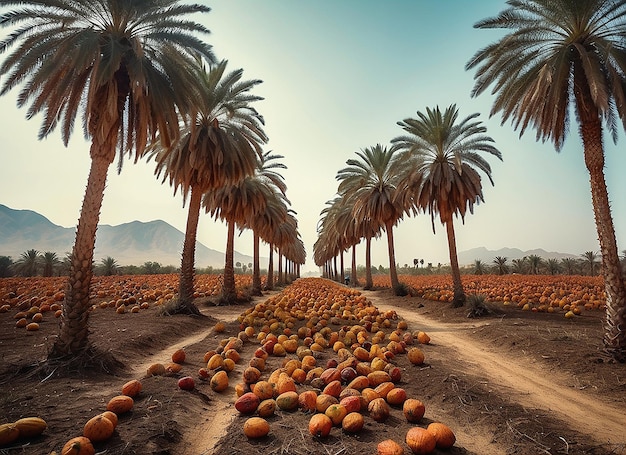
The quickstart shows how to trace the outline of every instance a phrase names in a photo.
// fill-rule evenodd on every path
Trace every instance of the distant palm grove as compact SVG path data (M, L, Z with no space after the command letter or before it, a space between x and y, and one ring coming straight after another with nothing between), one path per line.
M155 174L179 193L188 210L175 313L199 314L193 301L196 233L201 212L226 223L228 230L223 278L223 299L236 299L232 242L237 229L250 229L254 233L253 293L261 294L259 246L262 241L270 250L265 288L273 287L274 253L278 271L296 279L307 257L295 210L291 208L286 184L279 172L282 157L266 149L265 119L257 109L259 79L243 79L243 69L229 70L227 59L218 59L207 39L210 31L188 16L210 13L209 7L172 0L67 0L6 2L0 23L12 31L2 40L1 95L19 89L18 107L27 107L27 116L41 118L40 140L58 128L67 146L78 116L89 141L91 164L73 247L65 271L68 277L59 332L49 352L49 360L92 353L88 337L89 291L93 273L108 266L93 263L96 234L109 169L115 161L120 171L124 162L153 161ZM398 273L441 271L439 267L395 263L394 228L407 216L429 215L434 233L440 223L448 243L454 307L462 306L467 301L460 273L600 273L604 280L606 299L604 351L618 361L626 361L626 292L605 179L603 136L606 129L616 141L618 129L626 129L626 2L613 0L511 0L499 15L477 22L476 29L505 29L505 36L468 57L465 70L475 71L472 97L492 91L494 100L490 115L499 114L521 133L534 128L538 140L551 142L558 151L563 145L570 124L577 125L589 179L600 251L567 261L495 258L491 265L477 261L471 269L461 270L457 255L456 231L478 203L484 203L483 178L496 185L489 160L504 160L501 152L476 113L464 114L457 105L417 106L415 117L389 120L399 126L396 137L363 147L335 174L338 184L320 215L312 257L327 278L372 288L371 240L385 236L389 261L385 268L395 293L406 293ZM53 272L54 257L42 260L34 250L16 261L14 269L25 273ZM357 270L356 246L364 242L364 275Z
M508 274L549 275L580 275L595 276L600 274L601 264L598 254L588 251L577 257L568 257L560 259L551 258L545 259L537 255L530 255L515 259L495 255L492 262L476 259L472 265L459 267L461 274L472 274L481 275L485 274L504 275ZM61 261L55 252L41 252L33 249L25 251L15 262L10 256L0 256L0 278L13 277L32 277L39 276L46 277L67 275L70 264L69 254ZM95 275L105 276L120 275L146 275L180 273L180 268L172 265L164 265L156 261L147 261L140 265L132 265L120 266L114 258L108 256L93 265ZM412 264L396 264L397 272L402 275L417 275L450 274L450 265L427 263L422 259L414 259ZM253 274L253 264L236 262L233 269L236 274ZM209 267L196 269L197 274L223 274L223 269ZM389 274L389 268L382 265L371 267L371 274ZM365 266L359 264L356 275L365 276L366 272ZM621 259L622 267L626 273L626 251L622 251ZM266 276L267 270L261 269L261 274Z

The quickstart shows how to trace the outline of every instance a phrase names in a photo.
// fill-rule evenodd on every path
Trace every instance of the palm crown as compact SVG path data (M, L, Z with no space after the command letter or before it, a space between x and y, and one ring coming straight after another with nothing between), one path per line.
M18 99L19 107L31 102L27 117L32 117L43 111L43 123L38 136L46 137L60 122L64 144L68 143L79 109L85 108L83 122L85 134L107 154L117 145L121 150L142 152L150 136L155 136L158 130L167 143L177 129L177 109L187 110L196 96L188 96L194 86L194 55L201 55L210 61L214 59L210 46L195 37L191 33L209 33L202 25L182 19L180 15L210 11L207 7L199 5L177 5L178 1L60 0L53 2L29 1L3 2L19 4L20 8L1 16L0 25L17 27L0 45L0 52L17 45L0 67L0 73L6 76L1 94L25 82ZM128 115L119 115L125 109Z
M476 81L472 95L479 95L493 83L496 99L490 114L502 112L504 122L510 117L522 135L528 125L537 129L537 139L552 140L558 149L563 145L569 123L569 106L571 98L580 89L572 90L572 84L588 83L593 103L616 139L616 112L626 128L626 86L623 82L626 65L626 48L624 38L626 31L626 3L605 0L565 0L556 2L544 0L514 0L507 3L511 6L496 17L483 20L476 24L475 28L504 28L513 30L499 41L479 50L466 65L467 69L477 68ZM584 80L574 82L574 74Z
M477 152L485 152L502 159L501 153L493 144L493 139L485 135L486 129L480 122L474 120L479 114L471 115L457 123L458 111L455 105L451 105L442 113L438 106L434 109L427 108L425 113L417 112L417 119L410 118L398 123L408 134L394 138L392 142L399 150L408 155L406 162L412 164L403 170L409 191L399 193L403 198L410 198L414 210L422 209L433 215L438 212L443 223L456 213L463 218L467 210L472 212L474 203L483 201L481 178L478 171L483 171L493 185L490 164Z

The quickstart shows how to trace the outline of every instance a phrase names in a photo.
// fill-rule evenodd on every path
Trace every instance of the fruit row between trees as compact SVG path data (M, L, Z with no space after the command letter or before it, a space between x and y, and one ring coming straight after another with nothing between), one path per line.
M563 275L556 276L540 275L462 275L462 282L466 293L484 296L487 301L500 302L505 305L515 305L525 310L544 312L564 311L579 314L583 310L604 310L606 302L603 279L599 276ZM453 298L452 282L450 276L438 275L424 276L402 275L399 280L411 288L411 294L425 299L444 302L451 302ZM375 275L372 279L375 287L391 287L389 276Z
M431 341L427 333L409 330L408 324L393 311L381 312L358 291L323 279L297 280L281 293L243 312L239 318L244 339L260 343L242 374L242 381L235 386L237 397L235 407L243 419L243 432L250 439L263 438L271 432L271 420L276 412L296 413L295 421L307 430L314 440L322 440L335 432L351 435L362 433L366 421L384 424L397 421L399 415L409 426L403 430L399 428L394 439L378 440L378 454L401 454L405 452L403 442L413 453L430 454L437 448L448 449L455 444L455 435L448 426L440 422L422 423L426 409L419 397L408 395L403 385L418 379L417 368L424 363L425 354L416 344L426 345ZM277 366L274 357L283 358ZM225 341L225 350L232 341Z

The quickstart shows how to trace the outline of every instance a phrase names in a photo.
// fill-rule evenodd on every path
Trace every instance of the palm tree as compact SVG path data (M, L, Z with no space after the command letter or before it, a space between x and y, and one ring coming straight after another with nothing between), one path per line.
M357 219L353 215L353 206L348 195L335 197L332 201L326 202L327 206L322 210L317 229L318 233L318 239L314 246L314 258L317 265L325 265L339 254L341 257L341 281L348 280L354 285L358 282L356 275L356 257L355 246L360 240L358 233ZM352 246L352 259L351 272L349 278L345 274L343 255L344 251L348 250Z
M378 144L376 146L363 149L356 153L358 159L347 159L347 167L338 171L336 178L339 182L338 194L349 194L353 203L353 215L357 220L370 219L375 223L384 228L387 234L388 253L389 257L391 286L397 293L400 284L398 280L393 239L393 228L403 216L406 207L402 205L402 199L397 197L399 169L402 163L398 160L394 150Z
M67 146L79 109L82 113L85 135L91 139L91 167L77 228L59 333L49 353L50 359L86 351L88 344L89 289L93 272L92 266L96 232L109 168L119 151L118 166L120 170L124 155L139 157L144 152L146 143L159 132L165 145L178 134L177 111L188 109L197 98L194 68L196 56L200 55L210 61L214 59L211 48L193 35L209 33L205 27L184 17L190 14L209 12L210 8L200 5L184 5L175 0L156 2L133 0L59 0L52 2L24 0L12 11L2 16L1 25L13 27L12 33L0 44L0 53L17 46L0 67L0 73L4 79L1 94L22 83L24 87L18 99L18 106L31 105L26 115L30 118L43 113L43 121L39 135L40 139L46 137L60 124L62 140Z
M100 270L103 276L111 276L116 274L119 266L118 267L117 261L113 258L109 256L105 258L101 259Z
M508 258L506 257L496 256L493 261L496 272L499 275L504 275L509 273L509 269L507 263Z
M269 191L265 194L266 200L266 209L256 215L252 222L252 226L254 237L254 249L252 295L262 295L259 259L259 240L261 239L270 245L270 260L268 263L268 269L266 281L266 288L271 289L273 285L273 261L272 256L273 252L273 248L272 244L276 230L287 218L289 202L279 193ZM261 190L269 190L269 186L261 186Z
M511 269L514 273L523 274L525 274L527 271L528 258L526 256L522 258L520 258L512 259L511 264L512 264Z
M249 265L252 270L253 277L252 284L252 295L262 295L260 269L260 254L259 249L260 239L264 238L270 244L271 234L270 230L274 230L277 224L286 218L286 207L289 203L286 197L286 186L283 176L274 169L287 169L283 163L275 161L285 158L281 155L274 155L270 150L262 154L258 162L254 178L258 190L266 200L263 209L255 210L255 216L249 219L247 225L253 230L253 263Z
M533 254L526 257L526 260L529 266L529 273L534 275L539 273L540 268L543 264L543 259L539 256L535 254Z
M233 303L236 299L235 277L233 264L234 260L234 236L237 225L242 230L253 224L252 219L267 209L267 202L264 193L259 186L268 184L255 176L249 176L237 184L232 184L207 192L202 199L202 204L207 213L226 222L227 226L227 239L223 280L223 289L221 299L226 303Z
M552 275L558 274L561 270L561 268L559 262L556 258L549 258L546 262L546 268L549 274Z
M583 262L584 267L589 271L589 276L596 276L596 266L598 263L597 259L598 257L597 253L591 251L587 251L581 255Z
M561 267L565 272L565 274L569 275L573 275L577 273L578 265L577 261L573 258L569 257L566 257L561 259Z
M477 275L482 275L486 273L487 273L487 267L485 263L481 260L477 258L474 262L474 269L473 273Z
M10 256L0 256L0 278L4 278L8 277L12 275L13 262Z
M589 174L593 208L602 259L602 267L607 301L604 340L605 351L618 361L626 361L626 286L623 280L614 227L604 173L603 122L610 131L614 142L617 140L618 118L622 120L622 127L626 128L626 71L626 52L623 44L626 31L626 2L610 0L516 0L508 2L510 6L496 17L480 21L474 27L487 29L498 28L511 30L501 40L478 51L466 65L467 69L477 68L472 96L477 96L493 84L496 97L491 114L501 112L503 124L510 118L515 129L519 128L522 135L529 125L537 129L537 139L552 141L558 152L565 140L572 110L579 124L579 133L582 140L584 160Z
M40 252L34 249L29 249L21 254L20 258L14 263L14 268L17 274L21 276L28 277L32 277L37 275L41 260Z
M405 176L407 190L402 192L405 198L409 198L414 211L422 210L431 214L433 233L435 229L434 219L435 213L439 214L440 220L446 227L454 291L453 306L458 307L465 303L465 293L463 289L458 262L453 217L459 215L463 221L468 209L472 214L474 204L483 201L481 177L478 171L483 171L493 185L490 164L477 152L486 152L502 160L501 152L495 148L493 139L485 135L487 129L478 121L473 120L480 114L473 114L457 123L458 111L455 105L450 105L443 114L438 106L434 109L426 108L426 114L417 111L417 119L409 118L397 123L409 134L392 139L393 144L408 155L408 159L403 161L414 164L406 167Z
M183 204L190 193L185 237L181 261L178 298L172 313L201 314L193 302L195 268L195 249L198 223L203 194L227 185L242 181L245 177L254 173L258 156L261 152L260 145L268 140L262 128L263 119L250 103L263 99L248 92L262 81L256 80L242 81L243 69L226 73L227 61L222 61L208 71L204 68L199 70L200 94L195 107L189 116L180 119L180 139L170 147L163 146L158 142L152 143L148 156L155 157L157 177L163 172L163 180L169 177L170 184L174 186L174 192L180 189L183 194Z
M278 226L274 233L272 245L278 250L278 257L277 284L282 286L287 280L287 269L283 274L282 256L287 261L290 256L294 260L304 262L305 253L302 242L299 238L298 225L295 211L289 210L285 222Z
M146 261L141 267L140 269L142 274L151 275L160 274L158 273L163 273L161 270L161 264L157 262L153 261Z
M56 267L62 263L58 258L56 253L48 251L41 255L40 260L43 266L43 277L49 277L53 276Z

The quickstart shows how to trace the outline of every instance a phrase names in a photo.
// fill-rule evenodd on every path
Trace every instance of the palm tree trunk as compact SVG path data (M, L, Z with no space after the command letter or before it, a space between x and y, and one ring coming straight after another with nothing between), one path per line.
M365 260L366 264L366 281L364 289L368 290L373 288L373 281L371 267L371 237L367 235L366 240L366 256Z
M66 287L65 296L60 323L59 333L48 355L49 359L58 358L76 354L88 348L89 289L93 273L92 265L99 217L104 195L108 170L111 161L105 157L94 154L91 161L89 176L77 228L71 259L69 277Z
M273 252L274 248L273 244L269 244L269 252L268 267L266 285L266 289L269 290L273 290L274 284L273 256Z
M344 257L344 252L342 249L340 252L340 282L342 282L342 284L345 280L346 274L345 274Z
M388 251L390 267L390 278L392 289L398 289L399 283L395 259L395 252L393 234L393 223L387 223L386 227L387 235Z
M580 63L575 67L574 92L576 97L578 112L580 119L580 133L583 143L585 163L589 173L593 210L600 247L602 263L602 272L604 280L606 297L606 314L604 322L604 335L603 340L605 351L616 360L626 363L626 287L624 283L618 252L617 244L604 173L605 160L602 139L602 126L599 114L593 102L589 87L585 80Z
M278 277L278 285L282 285L284 282L283 283L282 262L282 257L281 250L279 247L278 254L278 273L277 271Z
M179 292L177 305L173 312L180 313L200 315L201 313L193 302L195 268L195 249L198 223L202 197L202 192L192 186L187 219L185 237L183 245L179 283Z
M452 216L450 215L448 219L445 223L447 234L449 248L449 252L454 295L452 303L455 308L463 306L465 302L466 298L462 284L457 254L456 241Z
M257 235L256 231L253 231L253 267L252 290L252 294L258 296L262 295L261 287L260 266L259 256L260 242L259 236Z
M357 286L359 285L357 273L356 252L356 245L355 243L352 247L352 253L351 274L351 282L353 286Z
M236 297L236 293L234 271L234 244L235 222L227 220L227 241L225 261L222 297L225 302L230 303L234 301Z

